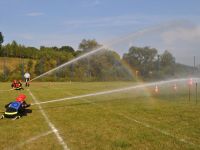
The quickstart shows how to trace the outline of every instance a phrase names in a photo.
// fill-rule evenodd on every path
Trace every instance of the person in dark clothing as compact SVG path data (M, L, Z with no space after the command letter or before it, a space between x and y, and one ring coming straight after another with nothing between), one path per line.
M12 84L11 85L12 88L15 88L17 83L17 80L13 80Z
M20 94L16 99L16 101L10 102L11 103L5 105L6 111L4 113L1 117L1 119L8 118L13 118L13 120L21 118L22 116L26 116L28 114L26 113L31 113L32 111L28 109L25 108L30 107L30 104L28 104L25 102L26 96L24 94Z

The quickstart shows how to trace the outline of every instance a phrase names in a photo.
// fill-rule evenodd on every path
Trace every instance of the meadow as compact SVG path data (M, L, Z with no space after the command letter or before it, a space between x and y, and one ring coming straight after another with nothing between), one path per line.
M137 149L142 150L174 150L200 149L200 98L196 105L195 87L191 87L191 97L190 102L188 96L188 87L186 83L179 83L176 92L173 88L173 84L167 84L159 87L159 92L155 94L154 87L134 89L117 93L113 93L88 97L64 100L59 102L42 104L40 105L50 121L58 131L63 140L69 149L74 150L120 150L124 149L129 150ZM15 121L8 119L0 120L0 150L12 149L21 150L19 149L36 150L59 150L64 148L55 135L42 114L39 105L34 105L29 108L34 112ZM80 95L116 89L126 87L133 86L137 83L129 82L33 82L29 87L22 91L1 91L2 90L10 89L10 83L0 83L0 111L4 111L4 105L11 101L13 101L18 94L23 93L27 96L27 103L36 103L30 93L31 92L38 101L42 102Z

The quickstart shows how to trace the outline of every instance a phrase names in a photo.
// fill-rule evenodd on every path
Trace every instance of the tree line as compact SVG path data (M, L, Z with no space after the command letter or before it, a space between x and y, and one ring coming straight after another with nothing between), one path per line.
M122 57L114 51L107 49L103 49L96 54L86 58L84 58L68 66L64 67L45 77L41 78L41 80L48 81L102 81L125 80L135 80L140 77L147 80L151 80L174 76L176 75L177 65L173 56L170 52L166 50L163 54L158 54L158 50L154 48L146 47L136 47L132 46ZM17 78L21 78L26 71L31 73L32 77L37 76L45 72L79 56L94 50L101 47L101 45L95 39L89 40L84 39L80 42L78 50L74 50L71 46L53 47L48 47L42 46L39 48L33 47L29 47L19 44L15 41L2 46L3 40L3 36L0 31L0 57L5 58L11 57L18 58L21 60L20 62L14 70L10 70L10 68L5 64L3 64L3 69L0 75L0 80L3 81L12 80ZM179 66L180 69L180 63Z

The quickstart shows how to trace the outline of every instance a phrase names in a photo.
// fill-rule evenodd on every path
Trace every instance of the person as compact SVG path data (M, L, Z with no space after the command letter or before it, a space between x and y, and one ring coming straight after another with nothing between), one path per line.
M12 88L15 88L17 85L17 80L13 80L13 81L11 85Z
M30 75L27 71L24 75L25 80L26 84L25 83L26 87L28 86L29 88Z
M8 118L13 118L13 120L21 118L21 117L26 115L27 113L31 113L32 111L28 109L25 108L30 107L30 104L27 104L25 100L26 99L26 95L22 94L20 94L16 99L15 101L11 102L10 103L5 105L6 112L5 110L4 114L1 117L1 119Z
M23 90L22 84L22 80L18 80L19 88L20 86Z
M14 80L11 85L12 88L16 90L24 90L24 88L22 86L21 80L17 81L18 80Z

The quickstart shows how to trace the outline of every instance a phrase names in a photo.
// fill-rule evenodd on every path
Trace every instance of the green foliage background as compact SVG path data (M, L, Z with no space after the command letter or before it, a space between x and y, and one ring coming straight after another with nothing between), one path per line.
M128 52L122 55L122 59L119 54L114 51L107 49L103 49L99 52L89 57L80 60L74 63L56 71L46 77L39 80L44 81L96 81L135 80L139 77L145 80L153 80L167 78L171 77L175 77L181 74L185 75L194 71L193 67L186 66L176 63L175 59L171 53L167 50L162 54L158 56L158 50L154 48L146 47L136 47L132 46L134 47L130 47ZM32 78L52 69L79 56L94 50L102 46L94 39L90 40L83 39L79 45L78 50L74 50L71 46L53 47L48 47L42 46L39 48L29 47L19 44L15 41L2 46L3 40L3 36L1 33L1 37L0 62L2 63L2 67L0 67L0 81L6 81L16 79L21 79L26 71L30 72ZM17 58L16 63L11 66L8 58Z

